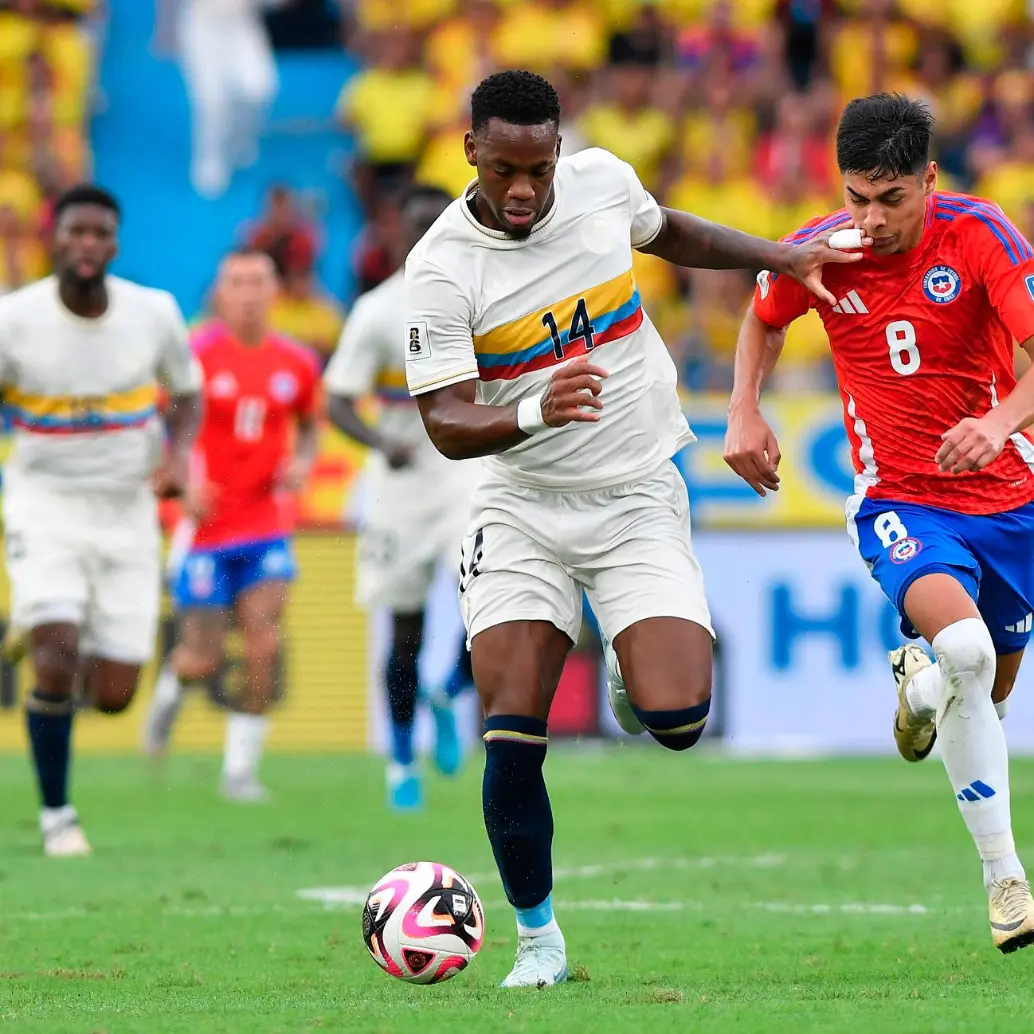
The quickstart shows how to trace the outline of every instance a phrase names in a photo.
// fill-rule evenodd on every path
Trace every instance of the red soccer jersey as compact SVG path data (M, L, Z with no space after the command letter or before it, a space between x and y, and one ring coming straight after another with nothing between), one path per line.
M838 301L834 307L820 301L792 278L762 272L754 296L754 310L764 323L782 328L815 306L830 340L856 475L856 491L867 496L923 504L970 514L1004 512L1034 500L1034 445L1026 434L1015 434L999 458L980 471L958 475L940 472L935 461L942 434L967 417L980 417L1014 389L1013 344L1034 336L1034 249L994 203L961 194L936 192L928 202L924 234L916 249L883 257L870 254L855 264L826 264L823 281ZM787 240L801 243L850 219L846 211L813 220Z
M289 457L296 421L315 414L318 403L319 365L315 352L280 335L270 335L259 347L248 347L236 341L222 324L214 321L197 330L191 342L204 374L204 416L196 447L196 475L207 483L212 504L210 513L196 525L193 544L195 548L212 548L279 537L293 530L289 502L278 490L278 479Z

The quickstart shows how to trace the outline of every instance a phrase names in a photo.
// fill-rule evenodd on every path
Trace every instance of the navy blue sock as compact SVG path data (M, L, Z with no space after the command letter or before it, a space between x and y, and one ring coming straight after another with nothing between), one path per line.
M69 803L67 795L73 709L71 697L55 698L34 690L26 701L27 727L43 806L47 808L59 808Z
M710 707L710 697L701 704L682 709L666 711L648 711L632 706L635 714L654 738L666 748L677 751L685 750L695 745L703 733Z
M473 685L473 676L471 664L471 655L463 644L456 664L450 673L443 688L445 696L450 699L454 699L467 689Z
M385 680L392 737L392 757L400 765L411 765L414 759L413 742L413 728L417 697L418 681L416 654L407 649L394 649L386 665Z
M547 750L547 724L539 719L516 716L498 716L485 720L486 762L483 783L483 806L485 825L508 901L517 909L531 909L545 902L552 889L551 846L554 826L542 769Z

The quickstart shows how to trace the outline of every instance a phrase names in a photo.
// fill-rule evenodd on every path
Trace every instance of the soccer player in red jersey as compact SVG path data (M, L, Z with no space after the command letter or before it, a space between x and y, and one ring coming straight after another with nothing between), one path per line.
M222 790L231 799L257 800L266 794L257 777L280 656L280 629L288 585L297 572L289 538L293 524L291 498L303 487L316 455L320 368L315 353L269 330L268 313L277 288L273 263L264 253L243 250L224 259L217 278L217 319L197 330L191 343L204 374L204 413L186 505L187 523L176 532L183 555L173 586L174 603L181 616L178 644L160 673L145 731L145 746L157 755L165 749L182 694L182 683L212 676L220 666L230 610L242 636L245 679L239 709L228 716Z
M958 805L982 860L994 944L1005 953L1034 943L1034 905L1011 831L1007 750L999 720L1031 632L1034 603L1034 444L1024 430L1034 419L1034 371L1016 380L1013 370L1013 341L1034 355L1034 249L992 201L937 190L937 167L928 159L933 119L923 104L899 95L882 94L850 102L843 114L837 133L838 162L844 181L846 208L810 223L789 238L796 244L840 225L862 230L865 257L853 266L828 266L825 283L838 301L830 305L801 290L791 278L763 271L740 333L725 460L761 495L778 489L779 444L758 408L762 385L778 358L787 325L815 306L830 340L856 472L855 492L846 507L849 534L875 579L901 614L903 633L930 642L935 660L913 643L890 653L899 698L894 731L899 750L909 762L925 759L937 739Z

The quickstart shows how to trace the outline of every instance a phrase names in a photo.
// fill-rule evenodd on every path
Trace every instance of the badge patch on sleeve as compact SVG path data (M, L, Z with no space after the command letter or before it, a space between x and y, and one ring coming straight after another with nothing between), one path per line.
M770 271L766 270L762 270L756 277L761 299L765 300L768 296L770 289Z
M406 360L411 361L426 359L431 357L431 350L427 323L423 321L413 321L406 324L407 343Z

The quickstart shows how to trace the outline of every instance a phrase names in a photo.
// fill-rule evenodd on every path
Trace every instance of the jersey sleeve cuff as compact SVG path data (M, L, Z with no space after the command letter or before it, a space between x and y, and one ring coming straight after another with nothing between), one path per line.
M658 217L656 226L652 231L640 239L632 242L633 249L639 250L648 245L658 236L664 223L664 215L658 207Z
M415 397L422 394L479 377L479 372L476 368L467 368L461 371L447 373L433 379L409 386L410 395Z

